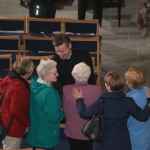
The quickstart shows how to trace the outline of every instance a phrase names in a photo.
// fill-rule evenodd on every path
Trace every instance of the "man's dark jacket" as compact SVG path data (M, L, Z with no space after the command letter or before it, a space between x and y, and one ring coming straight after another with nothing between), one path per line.
M62 92L62 89L64 85L72 84L76 82L75 81L72 76L71 73L74 66L79 63L82 62L86 63L91 69L91 73L90 77L88 81L89 84L96 84L95 78L94 76L92 60L90 55L88 51L84 49L73 49L72 52L71 58L73 61L71 67L68 66L66 62L69 60L64 60L59 57L59 55L55 55L52 59L57 62L57 66L58 74L59 74L57 82L54 84L56 89L60 92Z

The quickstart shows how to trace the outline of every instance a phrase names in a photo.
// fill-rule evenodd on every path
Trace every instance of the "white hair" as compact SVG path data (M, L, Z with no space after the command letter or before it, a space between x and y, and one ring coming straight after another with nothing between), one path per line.
M91 74L91 69L86 63L82 62L80 63L79 63L76 65L74 67L72 71L72 75L76 82L87 82L89 78L89 77Z
M40 60L40 64L38 65L36 70L37 70L38 77L42 79L44 79L44 76L50 74L51 72L51 68L52 70L55 66L56 68L57 63L53 60L51 60L47 58L48 59L42 59Z

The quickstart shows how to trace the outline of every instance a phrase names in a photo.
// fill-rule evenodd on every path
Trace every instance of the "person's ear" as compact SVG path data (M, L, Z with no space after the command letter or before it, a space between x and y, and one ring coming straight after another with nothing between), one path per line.
M129 89L132 89L133 88L132 84L127 81L126 82L126 83Z
M130 89L133 89L133 87L131 83L127 84L129 85Z
M105 84L106 89L109 93L110 91L110 87L106 82Z
M105 82L105 87L107 87L107 84Z
M72 49L72 44L70 42L69 49Z

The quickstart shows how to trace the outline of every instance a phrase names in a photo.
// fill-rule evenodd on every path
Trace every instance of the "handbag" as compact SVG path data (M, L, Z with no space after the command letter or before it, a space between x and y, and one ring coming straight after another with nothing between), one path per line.
M103 112L103 108L105 99L104 100L103 98L102 103L99 114L95 115L93 115L92 119L88 120L86 123L83 127L81 131L82 133L90 139L94 141L102 141L104 130L104 117L102 113Z
M0 119L0 141L2 141L6 136L13 121L14 117L12 116L10 120L7 128L5 128L2 126L2 122ZM0 98L0 106L1 106L6 92L7 88L6 88L2 94Z

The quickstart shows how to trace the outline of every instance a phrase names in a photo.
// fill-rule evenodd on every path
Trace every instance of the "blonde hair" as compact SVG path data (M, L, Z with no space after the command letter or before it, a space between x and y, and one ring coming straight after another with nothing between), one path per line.
M30 73L28 74L32 73L33 69L33 61L28 57L22 57L18 59L13 63L13 69L19 73L20 75L24 75L28 73Z
M125 75L124 75L127 82L133 85L131 86L134 88L140 88L144 86L146 81L145 75L143 73L140 69L136 68L129 68L125 73Z
M122 91L124 87L124 79L121 75L121 74L118 73L113 71L111 71L107 73L104 78L104 82L108 85L110 86L111 91L116 92Z
M48 59L42 59L41 58L40 63L37 67L37 73L39 78L44 79L44 76L50 74L51 72L51 68L52 70L55 66L56 68L57 63L53 60L51 60L47 58Z
M86 63L82 62L80 63L79 63L76 65L74 67L72 71L72 75L76 82L87 82L89 78L89 77L91 74L91 69Z

